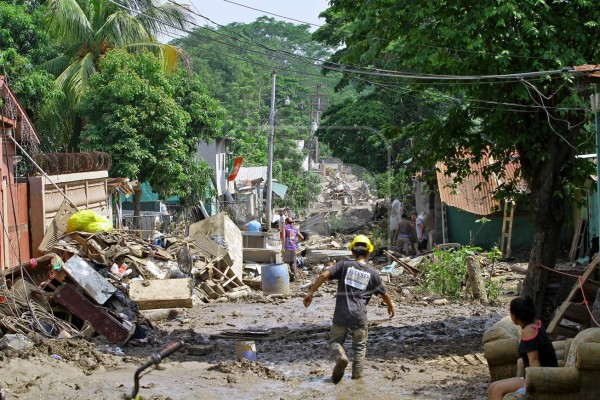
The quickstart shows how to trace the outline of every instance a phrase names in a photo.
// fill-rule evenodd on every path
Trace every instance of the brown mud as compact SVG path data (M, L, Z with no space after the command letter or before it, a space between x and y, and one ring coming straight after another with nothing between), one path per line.
M351 381L349 367L343 380L337 386L331 383L330 376L333 365L327 354L327 340L334 303L334 285L325 285L308 309L302 305L303 281L295 283L292 297L287 299L269 299L259 295L236 302L201 304L174 319L157 323L148 344L140 347L127 346L122 349L125 355L118 355L120 349L96 339L91 343L78 339L43 341L32 348L16 353L0 353L0 384L9 399L119 399L132 390L134 370L151 355L172 341L181 339L199 351L181 350L141 379L141 394L147 399L366 399L483 399L490 378L482 354L481 339L484 329L506 314L506 301L487 307L471 301L452 301L444 305L434 305L431 299L411 292L413 283L410 277L404 277L387 285L396 301L396 317L390 321L380 298L373 298L369 307L370 326L364 380ZM257 362L236 362L235 343L243 338L256 342ZM246 335L239 338L225 338L231 333ZM351 354L349 339L345 348Z

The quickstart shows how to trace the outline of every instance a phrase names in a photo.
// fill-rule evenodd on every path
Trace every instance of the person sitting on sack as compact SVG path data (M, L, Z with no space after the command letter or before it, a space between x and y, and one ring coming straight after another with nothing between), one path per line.
M332 376L332 381L337 384L342 378L349 361L343 347L348 332L352 333L352 347L354 357L352 367L352 379L360 379L363 375L363 369L366 352L368 329L367 306L373 294L379 294L387 306L387 311L391 319L395 314L392 300L381 279L378 271L367 264L369 254L373 251L373 246L367 236L359 235L348 245L356 260L338 262L333 266L323 271L312 286L303 301L305 307L309 307L312 302L314 294L325 281L332 279L338 280L335 308L329 343L329 351L336 361Z

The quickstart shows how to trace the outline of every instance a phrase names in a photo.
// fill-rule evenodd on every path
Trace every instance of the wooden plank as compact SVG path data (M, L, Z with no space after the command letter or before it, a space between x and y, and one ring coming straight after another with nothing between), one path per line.
M100 308L94 305L81 294L74 289L69 285L66 284L59 287L54 296L54 300L60 304L73 314L83 321L88 321L95 331L104 336L111 342L121 345L125 344L133 334L135 330L135 325L130 323L122 323Z
M575 229L569 254L569 260L574 261L576 257L576 254L577 250L582 227L583 225L583 219L579 219L577 226L577 228Z
M597 268L600 261L600 255L598 252L594 257L584 273L579 280L575 283L566 299L556 311L554 317L548 326L547 333L558 333L563 334L568 337L572 337L576 335L578 329L568 329L561 324L561 320L565 319L565 314L571 305L575 297L581 290L579 285L582 281L585 288L588 284L588 280ZM596 282L589 282L593 285ZM587 297L587 290L586 295Z
M184 279L150 280L142 281L131 281L130 286L129 293L132 300L136 301L140 310L170 308L178 308L180 307L189 308L193 307L192 292L192 278Z

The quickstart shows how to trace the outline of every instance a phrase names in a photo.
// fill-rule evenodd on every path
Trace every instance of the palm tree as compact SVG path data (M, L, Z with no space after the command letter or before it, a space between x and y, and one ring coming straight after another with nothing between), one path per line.
M157 42L156 36L187 26L190 16L188 8L170 3L159 5L156 0L47 0L46 7L49 28L63 50L61 55L41 65L57 77L56 82L62 93L62 97L56 99L46 120L57 149L77 149L79 142L79 137L82 127L82 121L76 114L77 107L84 92L90 88L90 78L97 70L98 62L101 56L113 48L123 48L131 52L152 51L163 60L165 69L170 70L176 69L179 58L185 58L182 51L175 47Z

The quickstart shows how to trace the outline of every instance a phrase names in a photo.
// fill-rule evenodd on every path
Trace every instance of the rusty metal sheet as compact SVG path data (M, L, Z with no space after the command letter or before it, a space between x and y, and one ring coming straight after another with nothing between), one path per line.
M60 304L73 314L83 321L88 321L97 333L107 338L110 342L122 345L126 344L133 334L135 330L135 325L130 323L122 323L109 314L93 304L68 284L64 284L57 289L54 295L54 300Z
M118 289L114 286L105 278L93 269L87 262L77 255L73 255L64 265L63 268L69 277L79 285L98 305L103 305Z
M483 156L480 162L476 162L469 160L472 173L468 176L463 178L462 183L454 184L454 177L446 175L447 168L444 163L438 162L436 166L437 172L437 179L441 200L448 205L474 214L483 216L493 214L501 209L501 205L499 201L494 198L494 194L504 181L510 182L516 177L517 170L521 167L517 159L504 167L504 180L494 175L487 180L483 173L484 169L495 162L491 154ZM528 188L524 180L517 178L517 190L527 192Z

